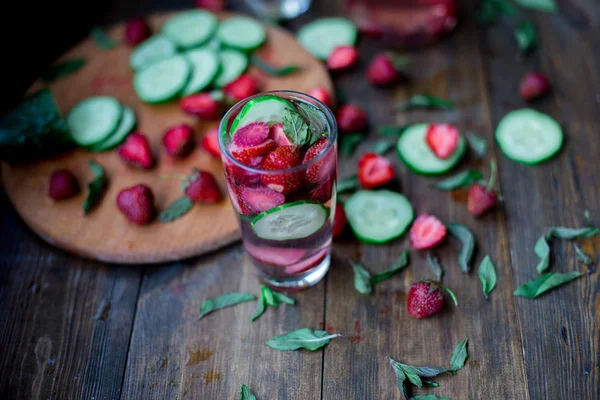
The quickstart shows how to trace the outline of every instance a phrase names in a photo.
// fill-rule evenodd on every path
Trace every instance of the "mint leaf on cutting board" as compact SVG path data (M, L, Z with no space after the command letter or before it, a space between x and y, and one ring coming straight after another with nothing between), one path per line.
M114 48L119 44L114 40L108 36L102 28L98 27L94 27L91 32L91 36L95 43L98 47L105 50L109 50Z
M89 165L93 172L95 177L88 185L88 194L85 199L82 206L85 214L89 213L98 203L105 191L107 181L104 169L100 164L90 159Z
M188 197L184 195L174 201L165 209L160 212L158 216L158 220L162 222L170 222L175 220L179 218L184 215L191 210L194 204Z
M315 330L308 328L302 328L285 334L273 337L265 341L265 344L274 349L284 351L289 351L301 349L306 349L311 351L315 351L329 343L331 339L342 336L339 334L330 334L325 331Z
M86 60L83 58L77 58L63 61L53 65L48 68L41 76L42 81L46 83L50 83L55 81L63 77L67 76L76 72L82 68L86 64Z
M201 319L208 314L219 309L239 304L245 302L256 300L256 298L253 294L241 292L232 292L230 293L224 294L217 297L206 299L202 304L200 308L200 312L199 319Z
M283 76L299 71L301 67L294 65L290 65L279 68L272 65L263 60L256 56L251 56L251 63L264 72L271 76Z

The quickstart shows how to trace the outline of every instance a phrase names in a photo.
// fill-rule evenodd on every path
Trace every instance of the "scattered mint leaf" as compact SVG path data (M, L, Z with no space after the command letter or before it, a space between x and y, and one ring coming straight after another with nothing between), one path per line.
M448 397L439 397L433 394L430 394L426 395L418 395L411 398L411 400L452 400Z
M76 72L83 67L86 63L86 59L82 58L77 58L64 61L53 65L48 68L41 76L42 81L46 83L50 83L55 81L63 77L67 76Z
M292 305L295 305L295 300L282 293L274 291L273 290L273 295L276 301L277 301L280 303L284 303Z
M388 279L398 272L402 270L407 267L408 263L408 253L406 249L392 265L389 269L383 272L374 275L371 280L372 286L380 282Z
M439 262L439 259L430 252L427 254L428 264L430 269L436 278L437 281L441 282L444 274L444 272L443 268Z
M351 156L356 148L365 138L365 133L356 132L354 133L349 133L344 135L341 142L340 146L342 153L347 156Z
M357 291L362 294L366 295L372 293L372 284L371 275L369 271L365 268L360 263L352 262L352 264L354 275L354 286Z
M557 11L557 6L554 0L514 0L521 7L539 11L552 13Z
M483 177L483 174L479 171L468 169L464 171L440 181L435 185L438 189L446 191L453 190L472 185Z
M423 380L423 386L428 387L439 387L439 384L433 381L427 381Z
M188 197L184 195L173 202L165 209L160 212L158 216L158 220L162 222L170 222L175 220L186 214L190 210L191 210L194 204Z
M105 191L107 181L104 169L100 164L90 159L89 165L95 177L88 185L88 194L84 201L83 206L84 214L88 213L97 205Z
M553 238L565 240L570 240L582 238L588 238L598 234L600 230L594 227L579 228L557 227L551 227L544 235L539 238L534 247L534 251L540 260L536 268L537 272L541 274L548 270L550 263L550 252L551 250L549 242Z
M576 242L574 246L577 258L580 261L586 265L590 265L593 263L593 259L591 255L582 250Z
M265 341L265 344L274 349L284 351L303 349L314 351L326 345L333 338L340 337L340 334L330 334L325 331L313 330L309 328L302 328L282 335L276 336Z
M199 319L201 319L208 314L216 310L246 302L258 299L253 294L241 292L231 292L223 295L205 300L202 304L200 308L200 312Z
M293 305L295 304L295 300L285 295L285 294L274 291L270 288L263 284L261 287L261 298L256 310L252 318L252 321L256 320L259 317L266 311L267 306L278 308L279 303L284 303Z
M589 227L590 226L594 226L594 225L591 219L591 215L588 209L585 209L583 214L586 221Z
M384 140L379 140L373 144L372 151L372 152L383 155L396 146L392 143L388 141Z
M515 28L514 35L518 45L519 49L524 53L532 50L537 47L538 39L537 31L536 27L534 23L530 21L523 21Z
M283 128L284 132L293 144L300 145L304 145L310 141L309 128L307 124L301 116L295 111L289 108L285 108L283 112L282 120L283 124Z
M418 108L437 109L454 109L454 103L448 100L433 96L423 94L413 96L399 106L401 111Z
M548 243L548 238L547 234L545 234L539 238L534 247L534 251L540 260L536 268L537 272L541 274L545 272L549 268L550 256L550 247Z
M486 255L479 266L478 273L479 278L482 283L482 289L486 299L490 293L495 289L497 281L497 277L496 273L495 268L489 256Z
M496 22L499 17L504 15L509 16L515 15L516 11L515 7L512 4L505 0L482 0L479 7L477 17L478 21L483 24L492 24Z
M486 154L488 149L488 144L486 140L472 132L467 132L466 137L470 147L473 151L479 158L483 158Z
M91 32L91 36L98 47L105 50L108 50L116 47L119 44L115 40L111 39L100 27L94 27Z
M245 384L242 384L240 400L256 400L256 398L252 392L250 390Z
M337 194L345 193L346 192L353 191L359 188L359 184L356 175L352 175L352 176L342 179L337 182L336 188Z
M404 124L406 125L399 126L393 125L389 125L381 126L378 131L379 135L386 136L399 136L407 130L411 125L409 124Z
M473 255L474 250L475 246L475 240L473 235L471 231L465 226L460 224L455 223L451 223L446 225L449 233L457 239L461 241L462 247L458 255L458 261L461 268L467 274L470 270L470 262Z
M589 238L598 234L600 230L594 227L580 228L555 227L551 229L550 234L555 238L566 240L570 240L580 238Z
M299 71L301 67L294 65L290 65L279 68L272 65L263 60L256 56L251 56L251 63L264 72L271 76L284 76Z
M584 274L581 272L570 272L566 273L546 273L533 280L528 282L514 291L514 295L531 299L535 298L552 289L558 287L578 278Z
M450 369L453 376L459 370L463 368L468 357L468 338L458 343L451 357L450 362Z
M257 307L251 319L253 321L254 321L260 317L266 310L267 305L264 296L261 295L261 298L257 304Z
M267 306L276 307L278 307L279 304L277 300L276 300L272 290L268 287L264 285L261 285L261 295L264 299Z
M446 372L450 372L447 368L433 367L417 367L403 364L389 357L387 357L396 374L398 387L403 393L406 393L405 380L407 379L414 385L420 388L424 385L421 378L431 378Z

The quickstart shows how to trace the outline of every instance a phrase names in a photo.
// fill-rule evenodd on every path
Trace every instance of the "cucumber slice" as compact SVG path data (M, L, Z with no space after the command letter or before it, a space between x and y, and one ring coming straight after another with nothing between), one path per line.
M182 12L172 17L165 22L161 30L163 34L173 41L179 48L186 49L202 45L208 41L212 37L216 30L218 25L218 21L215 15L207 11L201 10L193 10Z
M136 47L132 52L129 59L130 67L136 71L145 68L154 63L171 57L176 54L176 48L173 42L164 36L160 35L156 35L148 39Z
M440 159L431 150L426 142L425 138L428 127L427 123L423 123L413 125L407 128L399 138L397 144L397 152L404 163L415 173L422 175L436 175L444 173L455 167L465 154L467 146L463 135L460 136L458 145L454 153L448 159Z
M243 73L245 72L248 67L249 63L247 56L243 53L239 51L231 49L224 49L219 52L219 54L221 69L214 81L214 86L221 88L239 77Z
M369 243L385 243L402 235L413 221L414 215L413 207L406 197L401 194L385 189L377 190L358 190L345 202L344 207L348 221L355 234L361 241Z
M253 19L248 17L233 17L221 22L216 35L225 46L244 51L251 51L256 49L264 43L266 39L266 30L260 23Z
M95 96L87 98L75 105L69 113L66 120L71 133L72 139L81 146L90 146L98 143L104 140L115 132L120 122L123 112L123 108L119 102L115 98L108 96Z
M251 224L256 235L263 239L279 241L291 240L305 238L317 232L325 223L329 214L327 209L319 203L303 200L285 204L263 212L254 217Z
M192 67L192 73L190 78L182 93L183 96L190 95L201 91L211 84L218 73L220 68L220 62L216 52L209 49L204 48L187 51L185 54L190 62Z
M336 47L344 45L354 45L357 37L357 28L350 20L340 17L328 17L318 19L306 25L299 30L297 34L297 38L303 47L318 59L325 60Z
M551 117L545 114L532 109L525 108L510 112L503 117L499 123L496 130L496 139L503 153L509 158L517 162L534 165L548 159L557 153L561 148L563 143L564 137L562 129L559 123Z
M168 59L160 61L136 73L134 77L133 86L139 98L143 101L150 103L158 103L167 101L179 95L186 85L191 74L192 67L184 55L177 55Z
M90 147L90 151L99 152L111 149L121 144L134 127L136 123L136 117L134 112L129 106L123 106L123 114L117 130L111 135L103 141Z
M282 122L283 111L287 108L293 109L294 107L290 102L275 95L266 95L255 98L246 103L231 125L230 134L233 138L233 134L238 127L240 128L252 122L267 122L270 126Z

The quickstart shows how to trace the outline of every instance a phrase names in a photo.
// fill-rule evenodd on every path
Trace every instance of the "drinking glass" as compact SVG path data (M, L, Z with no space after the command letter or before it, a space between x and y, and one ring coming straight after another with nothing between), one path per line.
M235 104L224 116L219 125L219 143L229 196L237 217L244 247L260 281L271 287L288 290L301 289L315 285L323 278L329 269L332 238L332 228L335 214L337 170L337 125L331 110L315 98L299 92L289 91L271 91L251 96ZM261 162L260 156L247 165L237 160L231 153L232 146L229 131L235 118L247 103L259 97L273 95L289 101L309 123L310 128L315 134L327 133L323 150L314 158L307 157L305 162L290 168L275 170L265 170L255 166ZM289 179L302 184L293 185L300 188L289 192L273 182L285 182ZM310 145L303 145L303 153Z
M254 12L262 18L265 18L271 20L292 19L307 11L311 4L311 0L246 0L246 2Z

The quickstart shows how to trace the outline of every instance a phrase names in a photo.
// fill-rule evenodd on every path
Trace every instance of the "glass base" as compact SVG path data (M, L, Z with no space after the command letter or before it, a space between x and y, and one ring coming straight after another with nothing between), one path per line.
M298 291L306 289L315 285L322 280L328 271L330 266L330 254L327 254L325 258L316 266L305 273L287 278L276 278L265 274L257 268L254 269L260 281L266 285L274 289L290 291Z

